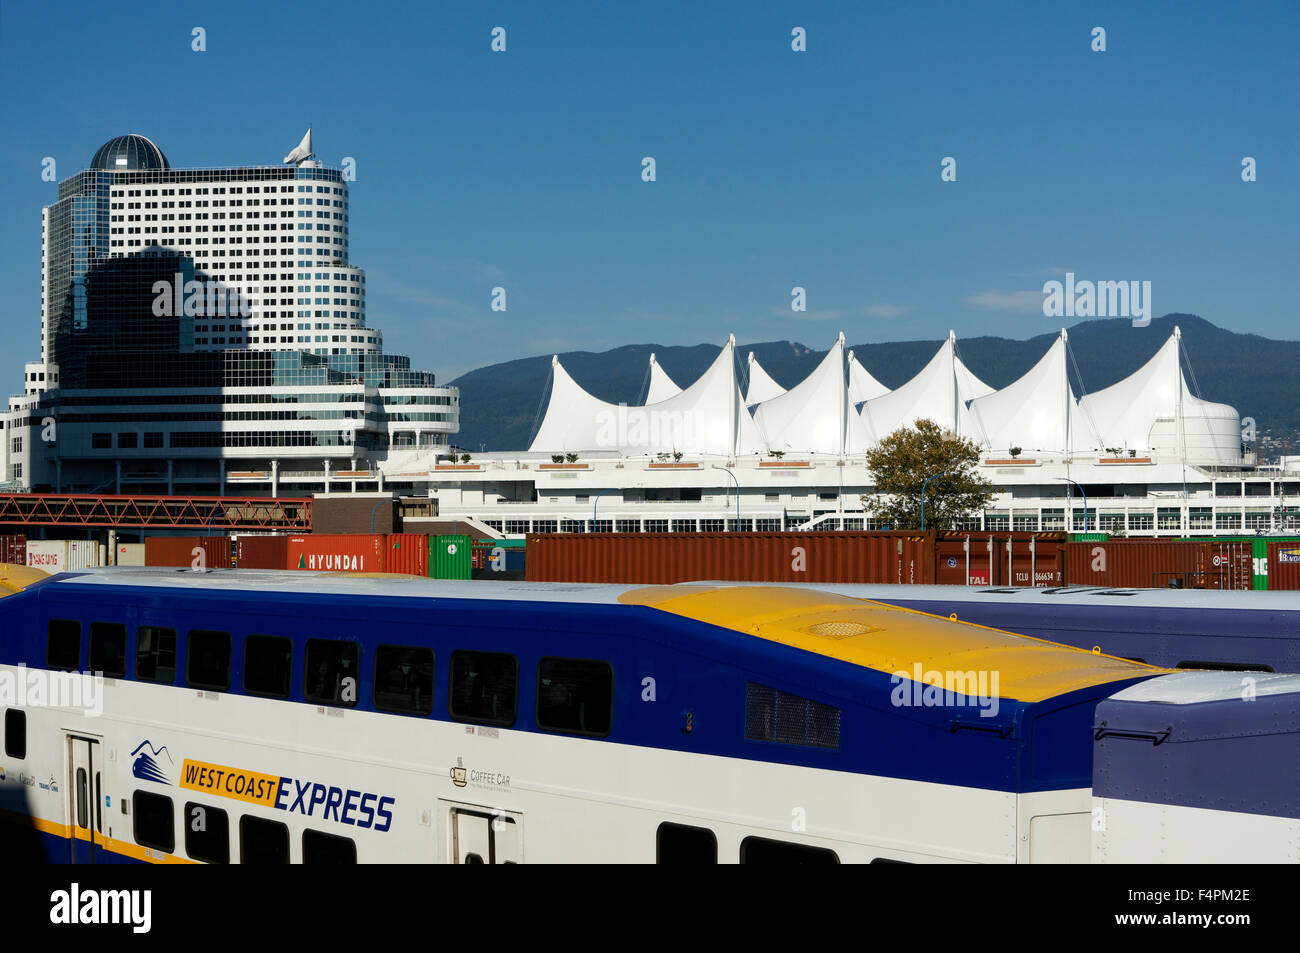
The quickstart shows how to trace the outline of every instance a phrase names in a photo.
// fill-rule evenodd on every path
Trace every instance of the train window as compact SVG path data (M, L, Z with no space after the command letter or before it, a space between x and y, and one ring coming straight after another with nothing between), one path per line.
M76 774L76 826L84 829L89 827L88 812L88 777L85 768L78 767Z
M1175 667L1179 669L1237 672L1263 672L1270 673L1275 670L1270 666L1252 663L1211 662L1206 661L1182 661Z
M289 864L289 831L285 824L245 814L240 820L241 864Z
M613 673L610 664L604 661L552 658L543 658L539 662L536 717L539 728L550 731L605 736L610 732L613 698Z
M80 621L52 619L48 622L47 639L47 666L53 670L75 671L79 668L81 628Z
M742 841L740 849L740 864L839 864L837 853L829 849L751 836Z
M357 864L356 844L352 839L308 829L304 830L302 838L303 864Z
M7 757L19 759L26 759L26 713L20 709L10 708L5 711L4 728L4 749Z
M214 864L229 864L230 854L228 816L227 811L207 805L190 802L185 804L185 852L191 859Z
M175 631L170 628L147 626L140 626L137 630L136 675L140 680L173 685L175 679L176 653L177 640Z
M139 790L133 792L134 838L137 844L170 853L174 852L175 842L173 804L169 797Z
M512 725L516 717L517 691L517 660L510 654L458 650L451 654L451 686L449 710L453 719L506 726Z
M262 635L248 635L245 640L243 675L243 687L246 693L281 698L289 697L292 660L292 641L287 638Z
M356 705L358 698L359 647L355 641L342 640L308 639L306 647L306 659L304 683L304 695L310 701L350 707Z
M89 627L89 669L93 672L102 672L105 677L120 678L126 674L126 642L127 634L125 625L114 623L92 622Z
M228 691L230 684L231 638L228 632L205 630L190 630L187 639L187 685L195 688Z
M426 648L381 645L377 647L373 694L374 706L377 710L425 716L432 714L432 696L434 680L434 653Z
M660 824L657 831L656 862L664 865L717 864L717 840L713 831L709 829L666 822Z
M746 739L807 746L830 748L839 748L841 712L838 708L753 682L747 684L745 734Z

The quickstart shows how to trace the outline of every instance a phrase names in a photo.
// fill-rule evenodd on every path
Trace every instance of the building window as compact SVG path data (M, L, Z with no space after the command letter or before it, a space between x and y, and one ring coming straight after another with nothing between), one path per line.
M613 701L613 673L610 664L604 661L554 658L542 658L539 663L537 690L537 725L544 730L566 733L605 736L610 732Z
M119 432L117 436L118 444L118 449L135 449L137 446L137 434L134 432Z
M51 619L48 624L47 635L47 667L53 670L78 671L80 659L80 645L81 625L79 621Z
M92 449L112 449L112 433L92 433Z
M16 708L10 708L5 711L4 728L4 748L6 756L17 759L26 759L26 712Z
M137 844L168 853L174 852L175 844L174 817L174 808L170 797L139 790L134 790L132 807L134 838Z
M747 740L827 748L839 748L841 711L835 707L760 684L748 682L746 696L745 735Z
M100 673L109 678L121 678L126 674L126 625L114 623L92 622L89 628L89 670L94 673Z
M717 837L710 829L665 822L658 826L656 838L656 863L666 865L717 864Z
M228 815L226 811L212 806L190 802L185 804L185 852L191 859L214 864L229 864L230 855Z
M452 653L451 662L451 694L448 709L453 719L505 726L513 725L516 717L517 689L517 660L510 654L459 650Z
M357 642L346 640L309 639L307 643L304 683L304 696L310 701L347 707L355 706L359 695L359 648Z
M349 838L308 829L302 833L303 864L346 864L355 865L357 861L357 851L355 842Z
M376 648L375 678L373 690L374 706L377 710L422 716L431 715L433 708L432 698L434 681L434 653L426 648L381 645Z
M250 694L286 699L290 693L290 683L292 667L292 641L287 638L262 635L248 635L245 641L243 680L244 691Z
M163 432L147 432L144 434L143 445L145 449L160 449L164 447Z
M742 841L740 851L740 864L839 864L838 858L834 850L750 836Z
M722 532L724 528L724 521L720 519L704 519L700 521L700 531L709 533L718 532Z
M175 680L176 650L176 634L174 629L150 626L140 626L137 631L136 676L141 680L166 684L173 684Z
M1242 517L1240 513L1228 513L1220 512L1215 514L1215 527L1218 529L1241 529Z
M203 630L190 630L187 640L187 685L195 688L228 691L230 683L231 638L228 632Z
M240 818L240 854L241 864L289 864L289 833L287 825L250 815L246 815Z

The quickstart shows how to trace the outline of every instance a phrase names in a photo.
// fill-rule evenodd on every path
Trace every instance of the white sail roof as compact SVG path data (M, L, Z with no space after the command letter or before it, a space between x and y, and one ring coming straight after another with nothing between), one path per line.
M882 396L891 391L872 376L857 360L854 351L850 350L848 356L848 374L850 401L855 406L867 400Z
M1179 352L1181 333L1178 327L1150 360L1131 375L1112 385L1080 398L1079 407L1099 431L1100 446L1140 452L1177 455L1188 462L1233 464L1240 462L1240 420L1236 409L1228 405L1203 400L1191 394L1180 365Z
M786 393L786 389L777 384L760 365L752 351L748 353L748 384L744 403L749 406L768 400Z
M667 374L657 362L656 356L653 352L649 357L650 371L650 381L645 402L648 405L667 399L681 393L681 389Z
M1067 453L1076 450L1091 450L1100 447L1099 438L1084 414L1080 412L1068 380L1066 343L1068 333L1063 329L1043 357L1022 377L994 393L970 402L970 411L977 427L978 439L995 452L1007 451L1014 446L1029 451Z
M940 426L963 436L972 436L975 429L965 402L991 394L994 390L970 372L956 354L955 333L950 331L949 336L936 354L915 377L891 392L867 401L862 407L862 416L872 434L882 438L899 429L914 426L916 420L926 417Z
M844 336L842 332L825 357L808 377L789 391L760 403L754 413L754 421L769 449L787 452L832 454L865 451L869 443L865 426L849 404L844 374Z
M529 450L533 452L563 452L589 450L615 450L628 455L654 454L666 452L725 455L755 453L762 449L752 419L742 403L734 367L735 340L733 335L708 370L690 387L673 396L646 407L631 407L603 402L584 391L563 368L557 357L553 357L553 383L545 417Z

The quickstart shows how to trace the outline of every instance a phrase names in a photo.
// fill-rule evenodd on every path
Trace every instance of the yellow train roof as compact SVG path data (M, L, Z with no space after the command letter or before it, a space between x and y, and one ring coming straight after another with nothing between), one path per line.
M0 598L16 592L20 592L28 586L42 579L47 578L48 573L38 568L23 566L14 564L0 563Z
M912 679L919 664L921 672L997 672L1001 697L1036 702L1092 686L1156 674L1167 670L1044 640L889 605L815 590L768 586L679 585L646 587L625 592L619 600L626 604L643 605L893 675L900 672Z

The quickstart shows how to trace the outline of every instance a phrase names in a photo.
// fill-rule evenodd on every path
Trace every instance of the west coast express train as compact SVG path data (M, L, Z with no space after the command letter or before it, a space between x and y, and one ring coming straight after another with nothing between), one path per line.
M1108 807L1092 797L1094 751L1099 705L1126 690L1161 681L1162 669L839 594L797 587L708 585L650 587L458 582L314 573L115 569L62 574L0 599L1 829L10 854L75 862L452 862L1087 862ZM102 682L66 673L104 672Z

